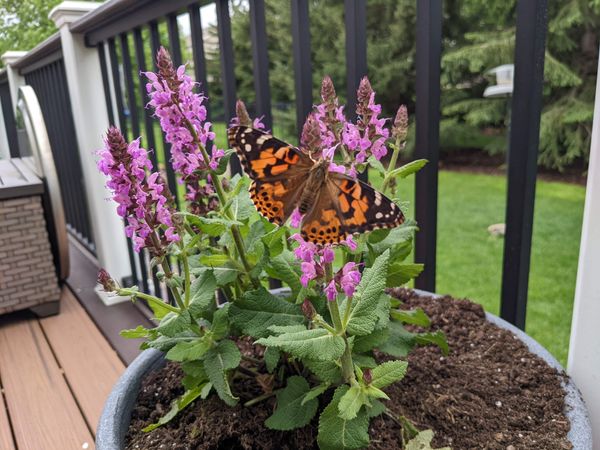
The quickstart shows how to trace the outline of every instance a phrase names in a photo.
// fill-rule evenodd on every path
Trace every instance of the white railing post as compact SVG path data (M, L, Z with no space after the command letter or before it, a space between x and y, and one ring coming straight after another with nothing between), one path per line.
M600 76L597 81L593 124L584 212L575 295L568 363L568 372L580 390L589 411L593 434L594 449L600 449Z
M19 87L25 85L25 80L23 76L19 74L18 70L13 67L13 63L22 57L28 52L25 51L8 51L0 56L1 59L6 68L12 103L13 109L13 113L16 114L17 106L18 91Z
M51 10L49 16L59 28L64 62L77 140L84 177L84 184L89 207L91 226L99 262L116 280L131 275L122 219L116 214L116 206L113 201L109 201L110 194L104 186L105 178L96 168L97 152L103 145L103 136L109 125L104 93L100 62L97 48L86 47L83 35L70 33L69 24L102 4L79 1L65 1Z

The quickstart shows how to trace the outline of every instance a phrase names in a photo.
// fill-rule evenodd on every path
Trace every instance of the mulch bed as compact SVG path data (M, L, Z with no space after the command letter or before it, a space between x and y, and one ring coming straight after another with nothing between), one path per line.
M528 351L525 345L512 334L486 321L481 307L466 300L422 297L407 289L396 289L391 293L404 301L408 308L422 307L433 321L432 329L441 329L446 333L451 351L447 358L435 347L420 347L409 354L409 371L404 380L385 389L392 401L386 403L393 413L407 417L420 429L432 428L435 432L434 447L449 446L455 449L572 449L567 437L569 422L563 412L565 408L565 393L560 384L565 375L551 368L542 360ZM267 429L263 423L275 407L274 398L250 407L227 407L214 394L204 401L197 401L168 424L149 433L140 432L141 428L159 419L168 409L173 398L183 392L180 386L181 369L169 362L163 369L149 375L143 382L126 439L128 449L247 449L316 449L317 417L308 427L284 433ZM385 415L371 420L371 449L399 449L401 440L399 424ZM233 385L234 392L241 397L242 403L263 393L259 384L250 378L239 378ZM243 353L258 356L263 351L242 340L239 345Z

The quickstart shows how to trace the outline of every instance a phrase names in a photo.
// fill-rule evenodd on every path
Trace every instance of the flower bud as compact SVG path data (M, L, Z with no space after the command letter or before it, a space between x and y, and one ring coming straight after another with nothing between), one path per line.
M178 78L169 52L162 46L161 46L157 52L156 59L159 77L166 81L170 89L174 91L177 91L181 82Z
M113 280L108 272L104 269L100 269L98 273L97 282L103 287L104 291L109 292L114 292L118 289L117 283Z
M325 76L322 81L321 94L322 99L324 103L334 103L337 96L334 85L332 80L329 76Z
M405 141L407 136L408 130L408 114L407 109L405 105L401 105L398 110L393 123L392 130L392 136L401 141Z
M317 121L312 113L308 115L302 130L301 139L301 143L303 147L312 152L317 151L321 143L321 133L318 121Z
M301 306L303 313L308 320L312 320L316 315L316 311L314 307L308 298L306 298L303 302Z
M372 373L371 369L367 368L363 370L363 380L364 380L366 384L370 384L372 381Z
M251 127L252 125L252 120L250 117L246 107L243 101L238 99L235 106L236 114L238 120L238 124L242 126L246 126Z
M369 107L368 107L373 90L368 77L364 76L361 80L357 92L357 103L356 110L357 114L361 116L365 116L369 114Z

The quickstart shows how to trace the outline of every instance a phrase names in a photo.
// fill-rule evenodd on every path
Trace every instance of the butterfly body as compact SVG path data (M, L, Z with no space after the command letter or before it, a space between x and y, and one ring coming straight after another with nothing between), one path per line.
M296 207L303 216L301 232L304 239L319 245L339 243L353 233L398 226L404 222L404 215L398 206L384 195L361 181L344 174L329 171L330 162L325 159L314 160L306 153L260 130L242 126L233 126L228 131L229 145L235 149L246 172L253 181L250 188L250 196L258 211L270 221L282 226L286 222Z

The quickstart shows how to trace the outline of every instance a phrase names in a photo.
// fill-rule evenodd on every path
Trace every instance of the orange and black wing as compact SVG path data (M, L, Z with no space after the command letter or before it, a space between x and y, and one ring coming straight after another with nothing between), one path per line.
M295 147L275 138L271 135L260 130L242 126L233 126L228 131L229 144L236 152L246 173L252 178L253 182L250 188L250 196L258 211L270 221L282 226L293 211L305 185L310 169L314 163L308 156Z
M314 207L308 212L303 221L301 233L304 239L320 245L339 243L349 235L355 233L360 233L380 228L391 228L401 225L405 219L401 209L391 200L367 184L342 174L330 173L328 179L315 202Z

